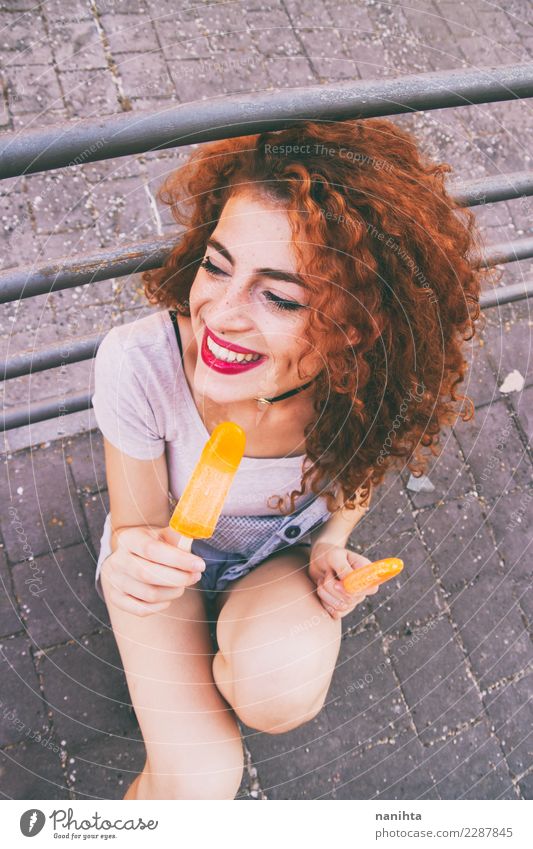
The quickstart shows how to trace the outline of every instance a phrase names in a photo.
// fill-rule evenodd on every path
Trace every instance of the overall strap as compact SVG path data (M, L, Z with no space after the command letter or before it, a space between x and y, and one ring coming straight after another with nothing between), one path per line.
M183 354L179 328L177 320L177 310L169 310L169 315L173 325L176 337L177 343L179 348L181 361L183 361Z

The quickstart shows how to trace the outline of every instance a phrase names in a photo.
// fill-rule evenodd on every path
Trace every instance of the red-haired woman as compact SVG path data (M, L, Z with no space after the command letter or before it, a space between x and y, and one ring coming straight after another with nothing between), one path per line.
M160 308L140 320L110 330L96 357L95 414L104 436L110 503L97 570L97 586L105 598L146 749L146 764L124 798L234 799L241 782L244 754L237 719L266 734L287 732L316 716L324 704L340 647L341 621L363 598L346 594L339 579L370 560L345 548L351 532L369 506L372 489L381 483L387 469L407 462L411 471L423 472L427 459L419 451L434 444L443 424L471 416L465 406L456 411L456 387L466 373L461 342L472 337L479 314L480 272L473 266L471 249L476 239L473 214L458 209L443 187L448 166L425 161L413 139L388 120L304 122L294 128L206 144L167 180L160 195L183 229L163 268L144 274L146 297ZM236 421L247 433L246 451L212 539L194 542L190 553L177 549L167 523L210 432L223 420ZM209 604L218 616L215 636L209 632Z

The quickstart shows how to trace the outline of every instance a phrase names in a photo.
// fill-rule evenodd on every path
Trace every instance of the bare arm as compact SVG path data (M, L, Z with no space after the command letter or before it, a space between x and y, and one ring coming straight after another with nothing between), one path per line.
M168 472L165 453L155 460L139 460L125 454L104 438L106 472L109 494L112 532L111 548L114 553L117 546L117 531L127 527L147 526L154 527L167 527L170 518L171 510L168 495Z
M322 525L310 534L312 550L318 542L329 544L327 545L345 547L353 530L369 508L373 492L372 487L369 498L365 508L359 505L353 510L344 509L343 504L342 494L340 494L337 503L341 509L336 512Z

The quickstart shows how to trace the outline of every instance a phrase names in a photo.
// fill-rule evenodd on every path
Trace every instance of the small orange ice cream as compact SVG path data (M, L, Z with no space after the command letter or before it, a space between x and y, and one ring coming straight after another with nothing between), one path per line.
M365 591L394 577L402 571L404 565L402 559L391 557L379 560L355 569L348 575L342 579L342 583L347 592L352 593L360 593Z

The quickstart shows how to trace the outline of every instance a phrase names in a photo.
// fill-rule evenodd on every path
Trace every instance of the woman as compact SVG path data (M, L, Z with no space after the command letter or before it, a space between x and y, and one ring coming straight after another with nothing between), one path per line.
M305 122L293 128L204 145L166 182L160 195L184 229L163 268L144 274L146 298L161 309L140 320L109 331L96 357L95 413L104 438L110 504L95 580L107 604L146 749L146 765L127 791L125 799L234 798L242 780L243 752L237 717L252 729L280 734L314 718L324 705L340 646L341 621L364 597L347 595L339 579L370 560L345 548L351 532L368 507L372 489L381 483L387 469L407 465L418 475L426 469L422 447L435 447L442 424L470 418L467 409L455 410L456 388L466 370L461 341L472 338L479 315L480 272L473 267L470 253L476 239L472 212L457 209L443 186L449 167L426 162L412 138L387 119L333 123ZM221 420L236 421L246 432L246 450L214 534L208 541L194 541L191 553L178 550L167 522L210 433ZM211 602L218 616L214 654L207 621Z

